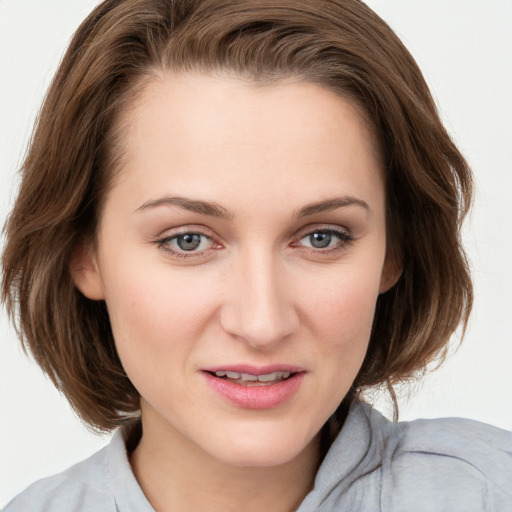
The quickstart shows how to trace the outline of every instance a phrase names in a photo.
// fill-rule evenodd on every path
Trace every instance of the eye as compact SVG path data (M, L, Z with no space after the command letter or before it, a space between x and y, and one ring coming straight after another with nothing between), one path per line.
M172 236L168 236L158 240L158 245L164 250L178 257L199 256L214 247L212 239L203 233L197 232L184 232Z
M298 243L303 247L309 248L319 251L340 248L353 241L352 237L350 235L343 231L336 229L328 228L330 229L319 229L311 232L300 238Z
M184 251L193 251L200 248L202 243L204 246L204 236L200 234L194 233L186 233L188 234L179 235L171 240L175 243L178 248Z

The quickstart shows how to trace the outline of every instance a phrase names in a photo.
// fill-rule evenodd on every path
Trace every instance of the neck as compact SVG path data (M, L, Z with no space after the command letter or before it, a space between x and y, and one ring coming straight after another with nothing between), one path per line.
M249 512L265 510L267 512L291 512L296 510L306 495L312 488L319 461L320 442L318 436L300 453L292 460L280 465L268 467L241 467L231 465L205 454L201 449L179 435L173 436L166 435L152 424L148 425L143 420L143 435L130 460L135 476L148 500L156 512L188 512L192 510L200 510L209 512L242 510Z

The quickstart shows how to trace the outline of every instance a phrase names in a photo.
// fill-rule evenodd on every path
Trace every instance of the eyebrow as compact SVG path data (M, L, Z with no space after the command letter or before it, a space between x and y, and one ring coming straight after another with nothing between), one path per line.
M135 210L135 212L142 211L151 208L162 206L177 206L189 211L209 216L230 219L234 216L230 212L221 206L215 203L178 196L173 197L165 197L154 200L149 200Z
M213 202L209 202L180 196L175 196L171 197L164 197L157 199L147 201L133 212L143 211L152 208L163 206L177 206L189 211L209 216L226 219L234 219L234 214L223 207ZM302 208L295 213L295 217L299 219L315 215L321 213L335 210L342 207L354 206L358 206L370 212L371 210L367 202L353 196L337 197L307 205Z
M308 205L300 209L297 214L297 218L302 218L315 215L316 214L331 211L342 207L353 206L357 206L361 207L369 212L372 212L367 202L353 196L343 196L341 197L337 197Z

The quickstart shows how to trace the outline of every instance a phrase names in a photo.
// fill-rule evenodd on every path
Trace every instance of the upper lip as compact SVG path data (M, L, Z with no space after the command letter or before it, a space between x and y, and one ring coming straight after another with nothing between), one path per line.
M277 364L258 366L247 364L233 364L221 365L203 368L202 371L213 373L220 371L229 371L238 373L242 373L259 376L269 374L276 372L288 372L292 373L305 372L304 368L296 365L286 364Z

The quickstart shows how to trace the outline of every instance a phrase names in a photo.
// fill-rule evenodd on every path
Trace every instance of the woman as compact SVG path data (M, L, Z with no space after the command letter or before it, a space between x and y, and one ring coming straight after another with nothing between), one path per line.
M505 431L460 420L392 424L358 400L363 390L375 385L392 385L414 375L442 353L454 329L467 321L473 294L458 231L471 197L471 176L466 163L444 130L419 70L394 33L360 2L299 2L177 2L128 0L103 2L80 27L49 91L25 164L19 196L8 223L4 265L4 297L11 312L19 314L19 332L37 360L86 423L100 430L118 429L109 447L63 474L35 484L8 505L7 510L211 510L240 507L258 510L504 510L510 506L511 438Z

